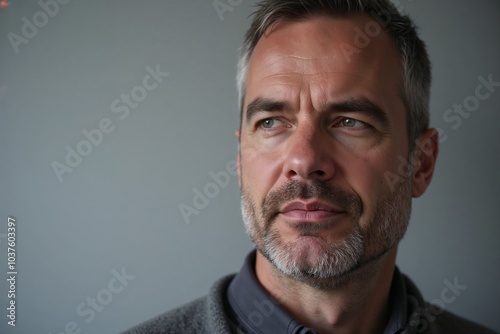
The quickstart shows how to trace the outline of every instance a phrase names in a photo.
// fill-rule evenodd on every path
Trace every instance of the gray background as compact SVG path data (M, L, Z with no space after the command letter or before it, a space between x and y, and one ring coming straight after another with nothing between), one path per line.
M75 321L84 333L115 333L206 293L213 282L224 274L237 271L252 245L245 236L240 216L238 184L235 176L187 225L179 210L179 204L192 205L195 188L201 190L211 181L210 172L222 171L235 158L237 147L233 132L238 125L237 101L233 78L238 51L254 2L245 0L219 17L211 0L139 1L72 1L59 7L59 12L15 53L6 35L11 32L21 35L23 15L30 20L41 8L36 1L11 0L10 6L0 14L0 213L0 277L7 276L6 216L16 217L18 225L17 266L17 327L6 325L7 285L3 277L0 282L0 333L60 333L68 322ZM473 94L481 76L492 74L495 81L500 81L500 2L494 0L468 1L448 1L401 0L401 6L416 20L427 43L434 67L432 95L432 125L443 129L448 137L442 146L433 183L424 196L415 201L409 232L400 246L398 266L415 280L428 300L439 299L447 281L456 279L468 288L445 308L500 331L500 302L499 191L500 187L499 124L500 87L456 130L443 120L444 111ZM63 182L59 182L50 164L55 161L64 163L67 145L74 148L84 137L80 131L96 128L103 117L111 119L115 127L72 173L63 174ZM170 75L121 121L111 109L111 102L141 84L147 68L157 66ZM107 288L114 270L122 270L135 277L88 323L75 311L78 305Z

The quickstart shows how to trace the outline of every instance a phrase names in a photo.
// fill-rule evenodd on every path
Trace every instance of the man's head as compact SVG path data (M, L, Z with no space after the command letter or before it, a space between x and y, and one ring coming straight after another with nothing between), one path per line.
M370 16L370 22L365 26L358 26L354 38L347 44L343 46L343 53L348 58L370 44L373 36L380 33L375 23L379 23L379 27L392 37L399 55L401 69L403 73L400 91L408 117L407 122L409 142L411 151L418 136L429 127L429 101L431 78L431 66L424 43L419 37L412 21L408 16L401 15L395 6L388 0L273 0L264 0L259 3L259 7L254 16L251 27L247 31L238 66L237 83L241 112L243 112L249 61L256 45L262 36L277 22L285 20L296 21L304 20L319 15L323 15L333 18L339 18L362 14Z
M259 251L281 271L289 276L320 288L330 288L339 284L345 275L376 260L395 247L406 231L411 208L411 197L421 196L430 182L437 152L436 132L428 129L428 101L430 81L430 66L423 42L418 37L410 20L402 15L387 1L350 1L286 0L288 1L262 1L247 35L239 68L238 81L242 110L239 135L240 151L238 159L242 197L242 210L247 230ZM425 142L427 149L423 149L419 142Z

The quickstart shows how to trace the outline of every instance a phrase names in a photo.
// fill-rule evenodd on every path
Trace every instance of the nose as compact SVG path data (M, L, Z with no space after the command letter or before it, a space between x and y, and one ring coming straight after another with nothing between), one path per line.
M335 171L335 165L332 157L333 149L331 137L320 129L311 125L305 125L301 128L297 128L295 132L288 138L288 142L286 146L285 160L283 166L283 173L289 179L294 179L303 181L312 180L326 181L333 178Z

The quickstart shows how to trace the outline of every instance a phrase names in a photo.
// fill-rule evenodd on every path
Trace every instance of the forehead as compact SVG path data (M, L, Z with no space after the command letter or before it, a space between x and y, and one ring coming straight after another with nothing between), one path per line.
M372 95L380 95L384 91L399 96L402 79L398 51L390 35L371 16L364 14L357 14L344 17L335 18L323 16L316 16L300 21L279 21L270 27L257 43L249 62L247 82L247 91L246 102L255 97L254 95L262 95L263 91L284 90L290 92L291 85L302 85L306 82L310 90L319 89L325 94L338 94L352 86L362 90L371 90Z

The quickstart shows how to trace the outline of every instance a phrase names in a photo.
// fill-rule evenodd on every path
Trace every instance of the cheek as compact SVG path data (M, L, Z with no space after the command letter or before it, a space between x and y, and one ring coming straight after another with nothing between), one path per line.
M386 178L387 173L392 171L397 170L397 154L391 152L395 151L393 147L392 149L382 150L377 149L369 153L362 156L352 156L342 159L342 168L345 179L351 190L355 192L361 199L363 206L363 210L362 217L373 217L377 203L381 198L386 197L390 190L390 185Z
M277 158L279 155L275 152L263 152L262 150L258 150L254 147L249 145L241 145L241 176L244 189L250 195L255 202L260 203L273 187L280 175L280 166Z

